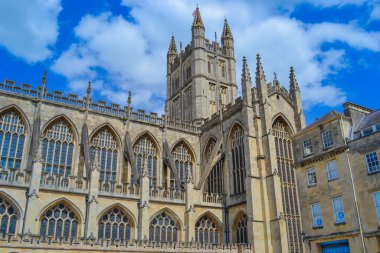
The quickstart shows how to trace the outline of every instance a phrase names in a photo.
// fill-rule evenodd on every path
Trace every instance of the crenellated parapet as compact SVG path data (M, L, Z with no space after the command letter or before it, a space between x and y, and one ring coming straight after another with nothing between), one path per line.
M144 110L140 109L134 111L132 107L124 106L114 103L108 103L105 101L99 100L95 102L90 97L89 108L88 108L90 112L98 113L107 115L117 117L123 120L130 120L155 125L163 126L166 118L165 115L158 116L158 114L153 112L147 114ZM85 110L87 98L85 97L81 98L75 94L65 94L64 92L55 90L49 93L48 89L45 88L45 91L43 97L43 101L45 102L62 105L80 110ZM13 80L4 80L4 82L0 84L0 93L7 93L37 100L40 96L41 86L34 90L30 84L25 84L17 85ZM199 128L191 123L185 122L178 122L168 118L166 125L170 128L178 129L195 133L199 133Z
M8 249L44 252L77 252L102 252L106 251L115 252L123 252L127 251L132 252L175 252L188 253L192 252L213 253L218 253L222 252L227 253L245 253L252 252L252 246L249 244L225 244L221 243L215 244L207 243L185 242L157 242L149 241L146 237L142 240L125 241L119 240L99 240L91 234L89 237L77 239L73 238L54 238L50 236L43 238L39 235L27 234L22 235L4 234L0 234L0 249Z

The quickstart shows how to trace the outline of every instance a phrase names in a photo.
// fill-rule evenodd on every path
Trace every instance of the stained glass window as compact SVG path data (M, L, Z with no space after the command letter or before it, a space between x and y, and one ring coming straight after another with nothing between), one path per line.
M233 191L236 195L240 193L245 192L245 176L246 172L245 167L244 142L244 131L242 127L236 125L232 131L231 134L230 140L232 160L232 164L233 184L234 186Z
M91 138L90 145L90 150L91 160L94 160L95 156L96 148L99 156L100 168L100 181L106 184L110 183L116 183L117 166L118 152L118 147L115 135L106 127L98 131L95 136ZM104 190L110 190L107 186Z
M100 219L98 225L99 225L98 236L99 239L109 239L114 240L127 241L131 240L131 225L130 220L125 212L122 211L118 208L113 208L105 213Z
M20 169L23 153L23 149L25 140L25 136L26 132L24 122L16 111L12 110L4 112L0 116L0 157L1 161L0 164L3 169L13 168L16 169Z
M219 233L217 224L207 215L205 215L196 223L195 228L195 237L196 242L203 243L219 243Z
M151 221L149 229L149 237L150 241L163 242L174 242L178 241L178 226L176 221L170 216L165 212L162 212L159 214Z
M16 230L17 220L18 219L17 214L14 207L7 201L4 198L0 197L0 232L4 234L6 233L15 234Z
M51 237L55 240L62 238L67 241L70 238L76 238L78 230L78 219L74 212L68 207L63 203L61 203L54 206L45 212L42 216L40 227L40 234L43 239L46 239L46 237Z
M247 231L247 217L245 214L241 214L241 215L237 217L236 226L236 237L237 243L246 243L248 242Z
M56 175L60 175L66 178L70 176L71 172L73 156L74 144L74 139L72 130L68 124L65 120L58 120L49 126L43 135L42 148L42 156L43 164L42 171L46 173L50 176Z
M192 169L193 165L191 153L189 149L182 143L178 145L177 145L175 149L172 152L173 158L176 165L177 172L179 173L180 181L184 182L185 179L187 174L190 173L191 176L192 174Z
M135 145L134 148L134 152L135 156L136 166L138 174L143 170L143 166L147 166L149 174L150 182L150 186L154 187L154 189L157 185L157 165L158 153L156 148L152 140L147 136L145 136L139 140ZM131 184L132 182L132 184L136 183L134 178L132 174Z

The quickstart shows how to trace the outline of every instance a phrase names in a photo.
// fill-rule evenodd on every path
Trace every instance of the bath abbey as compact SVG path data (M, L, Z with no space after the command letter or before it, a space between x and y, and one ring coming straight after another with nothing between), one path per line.
M133 98L130 94L123 106L92 99L90 81L84 98L49 89L46 71L38 88L5 80L0 86L0 252L219 252L293 253L310 252L304 244L305 235L302 226L294 157L296 152L291 137L306 127L299 88L294 68L289 68L289 81L285 89L276 78L268 82L259 54L249 68L247 58L243 58L241 80L237 81L233 32L225 19L220 41L205 39L205 26L197 7L191 28L192 40L186 47L177 49L175 38L171 38L167 55L166 96L164 115L133 108ZM309 222L310 216L302 217ZM237 96L241 88L241 97Z

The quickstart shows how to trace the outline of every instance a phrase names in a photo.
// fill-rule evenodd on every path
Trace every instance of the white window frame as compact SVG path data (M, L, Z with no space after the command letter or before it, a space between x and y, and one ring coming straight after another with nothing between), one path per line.
M380 226L380 191L376 192L373 193L375 208L376 212L379 226ZM378 202L376 199L376 194L378 197Z
M341 197L337 197L332 199L332 205L334 213L334 218L335 224L339 224L347 222L346 221L346 216L344 206L343 198ZM334 204L336 200L340 200L342 205L342 210L336 210L335 208L335 204ZM344 218L340 219L337 216L339 211L342 212L343 212Z
M322 136L323 148L325 149L330 148L334 146L333 135L332 130L326 130L322 132ZM331 136L331 145L327 146L326 147L325 134L328 134L328 132Z
M339 174L337 165L336 160L332 160L326 163L326 169L328 181L334 180L339 178ZM331 170L329 169L329 165L333 163L335 163L335 165L336 177L331 177Z
M367 164L367 169L368 173L372 173L379 172L380 170L380 163L378 155L377 157L377 152L375 151L367 153L365 155L366 166ZM377 166L378 168L376 170L370 171L370 167L368 162L368 158L367 155L372 155L370 154L375 154L377 162L378 162L378 166Z
M322 210L319 202L314 202L316 203L311 204L311 212L313 224L314 229L316 227L323 227L323 223ZM312 207L316 206L320 207L319 208L320 215L318 216L316 216L314 212L314 208ZM316 219L319 218L321 219L321 224L316 224Z
M309 186L313 186L317 185L317 181L315 169L314 167L307 169L307 185ZM313 171L315 176L315 182L310 182L309 177L309 172L312 171Z
M303 152L304 156L308 156L312 154L313 154L313 148L311 138L306 138L308 139L303 140ZM310 146L305 147L307 146L305 146L305 142L310 142ZM308 152L306 152L307 149L306 148L308 148Z

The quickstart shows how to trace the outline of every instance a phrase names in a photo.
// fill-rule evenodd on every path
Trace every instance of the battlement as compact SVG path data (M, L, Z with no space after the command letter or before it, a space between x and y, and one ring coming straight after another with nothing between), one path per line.
M121 106L115 103L107 104L107 102L102 100L94 101L90 98L88 110L97 113L118 117L124 120L128 119L133 121L142 122L154 125L164 126L166 118L164 114L159 117L157 113L152 112L148 114L142 109L133 110L133 107ZM45 101L84 110L86 109L86 96L81 99L75 94L69 94L65 95L64 92L55 90L51 93L45 88L43 99ZM8 93L36 99L40 98L41 86L34 90L30 84L24 84L18 85L12 80L4 80L4 82L0 84L0 93ZM166 126L172 128L197 133L200 131L199 127L187 122L186 123L167 119Z
M78 251L83 252L103 252L106 250L112 252L167 252L179 252L186 253L195 252L212 253L216 252L237 253L252 253L252 246L248 244L209 244L211 243L203 244L192 242L153 242L146 239L141 241L103 240L97 240L92 234L87 238L81 238L79 239L70 237L66 239L62 237L58 238L55 238L51 236L44 238L38 235L33 235L29 233L24 235L0 234L0 249L4 249L25 250L25 252L29 252L33 250L40 252L68 252L66 251L74 252Z

